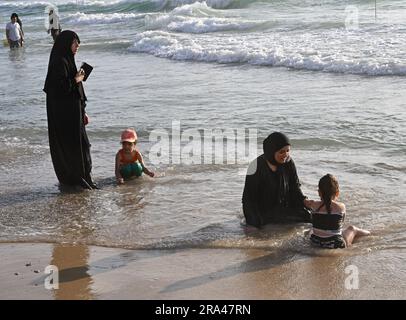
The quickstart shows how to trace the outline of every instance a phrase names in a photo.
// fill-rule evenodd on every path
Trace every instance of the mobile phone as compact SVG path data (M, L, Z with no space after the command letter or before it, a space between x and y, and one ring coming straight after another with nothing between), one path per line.
M93 67L85 62L83 62L81 68L83 69L85 73L83 81L86 81L93 69Z

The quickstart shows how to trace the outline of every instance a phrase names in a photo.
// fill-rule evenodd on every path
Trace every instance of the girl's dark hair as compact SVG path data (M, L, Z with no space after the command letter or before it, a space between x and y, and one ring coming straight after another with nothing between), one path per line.
M318 187L321 194L322 201L323 203L326 207L328 213L331 213L331 205L332 199L339 191L339 185L337 180L334 176L330 174L326 174L326 175L322 177L319 181Z

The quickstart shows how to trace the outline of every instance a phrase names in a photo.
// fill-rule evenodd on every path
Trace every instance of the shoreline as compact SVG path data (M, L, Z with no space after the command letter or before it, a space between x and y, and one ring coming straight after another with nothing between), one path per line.
M0 299L12 300L16 299L29 300L34 299L47 300L82 299L169 300L237 300L312 299L406 299L406 294L395 274L385 274L384 269L379 276L373 279L360 268L358 289L345 289L349 265L362 265L364 260L384 259L385 251L376 251L368 254L355 256L346 255L312 256L303 256L296 254L284 254L261 249L195 249L159 250L131 250L81 245L30 243L1 243L0 248L0 255L4 257L0 263ZM45 289L45 280L50 275L43 272L48 265L58 266L59 289Z

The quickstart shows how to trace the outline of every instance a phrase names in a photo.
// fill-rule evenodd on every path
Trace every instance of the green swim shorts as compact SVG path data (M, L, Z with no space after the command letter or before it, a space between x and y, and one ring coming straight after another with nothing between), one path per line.
M135 176L140 177L143 171L143 169L140 163L137 161L138 162L131 163L124 166L120 169L120 174L121 174L123 178L129 178Z

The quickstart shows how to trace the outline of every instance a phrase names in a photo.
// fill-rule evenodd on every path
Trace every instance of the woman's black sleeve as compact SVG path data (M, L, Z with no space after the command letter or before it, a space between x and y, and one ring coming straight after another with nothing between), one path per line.
M290 161L289 174L289 186L291 201L297 206L302 206L303 204L303 200L306 198L303 193L301 189L301 185L298 177L296 168L295 164L293 160Z
M60 96L69 96L75 94L77 90L77 84L74 78L69 75L69 71L68 64L62 59L53 65L52 76L56 92Z
M255 159L250 165L246 176L243 194L242 200L243 206L243 210L247 225L248 224L256 227L260 227L263 223L258 204L260 200L259 197L259 193L260 175L257 169L257 162Z

